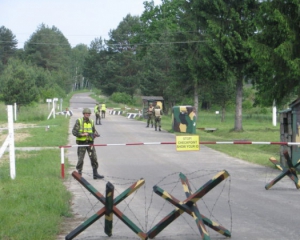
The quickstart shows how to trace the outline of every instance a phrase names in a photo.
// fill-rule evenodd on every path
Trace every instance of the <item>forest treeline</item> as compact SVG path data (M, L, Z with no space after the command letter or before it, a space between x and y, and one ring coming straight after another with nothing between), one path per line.
M116 29L109 31L109 39L96 38L89 45L79 44L72 48L67 39L56 26L50 27L42 23L26 42L23 49L17 49L17 40L12 31L4 26L0 27L0 98L7 104L17 103L21 106L47 98L60 97L75 89L95 87L108 97L114 93L121 93L129 96L142 95L163 96L168 107L175 104L188 103L193 105L197 111L202 106L218 105L224 114L228 104L235 104L235 117L234 130L242 131L243 92L245 84L251 84L255 92L253 104L259 106L271 106L275 102L279 105L299 95L300 55L300 4L299 0L246 0L242 1L232 0L199 0L195 1L177 0L163 0L161 5L155 5L153 1L144 1L144 11L141 16L125 16Z

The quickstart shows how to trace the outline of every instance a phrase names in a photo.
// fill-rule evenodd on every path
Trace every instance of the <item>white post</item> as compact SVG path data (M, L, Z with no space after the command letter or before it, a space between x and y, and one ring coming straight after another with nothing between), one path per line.
M274 99L273 103L272 112L273 116L272 114L272 120L273 126L276 126L277 122L277 118L276 113L277 111L275 101Z
M50 101L52 101L52 106L53 104L51 112L49 113L51 114L49 114L47 119L49 119L53 113L53 118L55 118L55 102L58 101L58 98L52 98L54 99Z
M13 117L13 107L12 105L8 105L7 107L8 111L8 119L9 137L9 146L10 164L10 175L12 179L15 179L16 175L15 158L15 153L14 138L14 134Z
M52 99L46 99L46 101L48 104L48 111L50 108L50 104L52 101Z
M55 102L59 101L58 100L58 98L53 98L53 118L55 118L55 105L56 107Z
M61 175L63 179L64 177L64 149L65 148L61 147Z
M55 99L53 99L53 109L52 107L53 111L53 118L55 118Z
M14 117L15 123L17 120L17 105L18 104L14 103Z

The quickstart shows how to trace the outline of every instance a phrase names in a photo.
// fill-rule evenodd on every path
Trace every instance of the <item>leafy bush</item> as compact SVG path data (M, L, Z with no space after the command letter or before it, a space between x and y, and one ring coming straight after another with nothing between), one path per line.
M251 101L249 100L245 100L244 102L243 100L242 106L243 110L248 110L253 108L253 105Z
M116 92L112 94L110 98L113 101L118 103L131 104L132 104L132 100L131 96L125 93Z

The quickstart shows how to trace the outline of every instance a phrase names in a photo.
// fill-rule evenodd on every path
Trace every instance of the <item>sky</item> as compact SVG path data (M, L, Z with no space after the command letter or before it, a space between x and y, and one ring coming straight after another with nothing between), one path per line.
M23 48L24 44L37 29L39 25L43 23L50 28L54 26L59 29L68 40L73 48L78 44L82 43L88 45L96 38L109 39L108 35L109 31L117 28L119 24L128 13L134 16L143 14L144 9L143 0L0 0L0 7L1 11L0 18L0 26L10 29L15 36L18 43L18 48ZM154 0L155 5L161 4L161 0Z

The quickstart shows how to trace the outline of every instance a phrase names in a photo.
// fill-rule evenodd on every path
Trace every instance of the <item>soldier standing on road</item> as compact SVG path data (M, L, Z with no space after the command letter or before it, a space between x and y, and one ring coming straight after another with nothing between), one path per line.
M101 109L101 117L104 118L105 118L106 109L106 105L104 104L102 104Z
M147 111L148 118L147 121L147 126L145 127L149 127L150 121L152 126L150 127L153 127L153 120L154 108L152 104L153 103L150 103L148 108Z
M161 131L161 117L163 114L162 110L161 110L159 105L157 105L154 110L155 122L155 131L157 131L157 124L159 128L159 131Z
M96 125L103 125L101 123L100 110L100 106L97 102L95 108L94 106L94 111L96 118Z
M94 125L94 121L90 119L91 111L88 107L83 110L83 118L81 118L77 119L72 131L72 135L76 136L76 143L79 145L93 145L94 143L94 138L100 136L96 130ZM88 155L90 159L93 170L93 178L96 179L101 179L105 177L103 176L98 174L98 170L97 172L98 166L97 155L94 146L81 146L83 147L78 146L77 153L78 157L78 161L76 167L77 170L80 175L82 175L83 164L86 151L88 152Z

